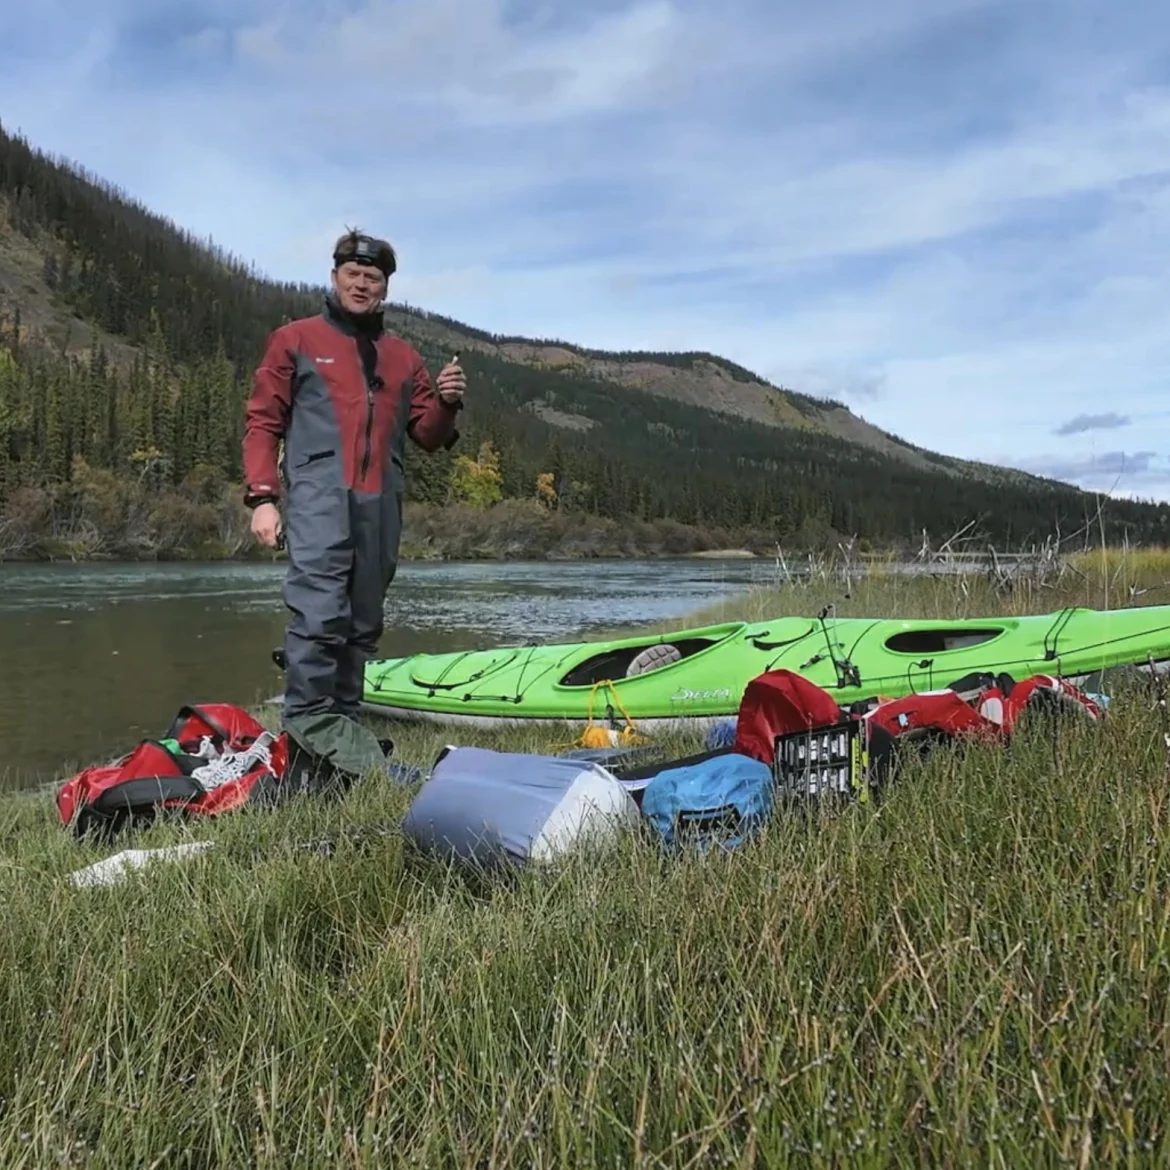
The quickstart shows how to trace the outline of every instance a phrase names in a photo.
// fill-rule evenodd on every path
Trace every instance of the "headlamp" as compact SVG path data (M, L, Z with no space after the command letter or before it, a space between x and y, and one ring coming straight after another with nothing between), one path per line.
M347 262L354 262L371 265L380 269L387 278L396 271L396 255L388 241L354 232L341 237L336 244L333 255L335 267Z

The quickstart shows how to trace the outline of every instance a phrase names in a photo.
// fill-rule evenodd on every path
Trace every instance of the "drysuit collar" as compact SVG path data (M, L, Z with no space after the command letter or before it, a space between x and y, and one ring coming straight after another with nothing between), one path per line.
M325 305L324 314L330 322L347 334L358 336L366 336L376 340L384 331L383 308L362 314L356 314L342 308L333 292L328 292L325 297Z

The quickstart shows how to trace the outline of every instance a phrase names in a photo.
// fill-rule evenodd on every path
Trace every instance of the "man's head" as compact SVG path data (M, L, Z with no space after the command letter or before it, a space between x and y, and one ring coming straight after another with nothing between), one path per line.
M338 238L333 251L334 267L331 276L331 282L341 308L356 314L368 313L378 309L386 294L389 278L396 270L396 256L389 242L366 235L355 228Z

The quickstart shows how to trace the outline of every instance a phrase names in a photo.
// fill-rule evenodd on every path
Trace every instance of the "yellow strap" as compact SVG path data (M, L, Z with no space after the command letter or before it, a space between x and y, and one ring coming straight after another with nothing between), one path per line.
M595 728L593 716L594 701L597 691L603 687L608 687L615 703L626 721L626 725L618 734L619 743L623 745L646 739L637 730L633 719L622 702L614 682L609 679L601 679L592 685L587 699L586 724L580 737L571 743L555 746L560 747L597 747L608 746L608 729ZM606 738L606 742L600 742L602 736Z

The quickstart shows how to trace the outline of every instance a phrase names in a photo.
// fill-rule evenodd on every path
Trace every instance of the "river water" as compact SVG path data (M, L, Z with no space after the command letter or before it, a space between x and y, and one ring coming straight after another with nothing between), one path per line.
M0 565L0 787L24 787L52 780L85 764L126 750L143 737L161 735L182 704L213 700L248 705L278 692L282 680L271 660L271 650L280 644L287 615L281 597L281 564L135 565ZM673 619L764 582L772 566L752 561L682 559L645 561L414 563L403 565L387 596L382 656L444 651L531 641L568 640L580 632Z

